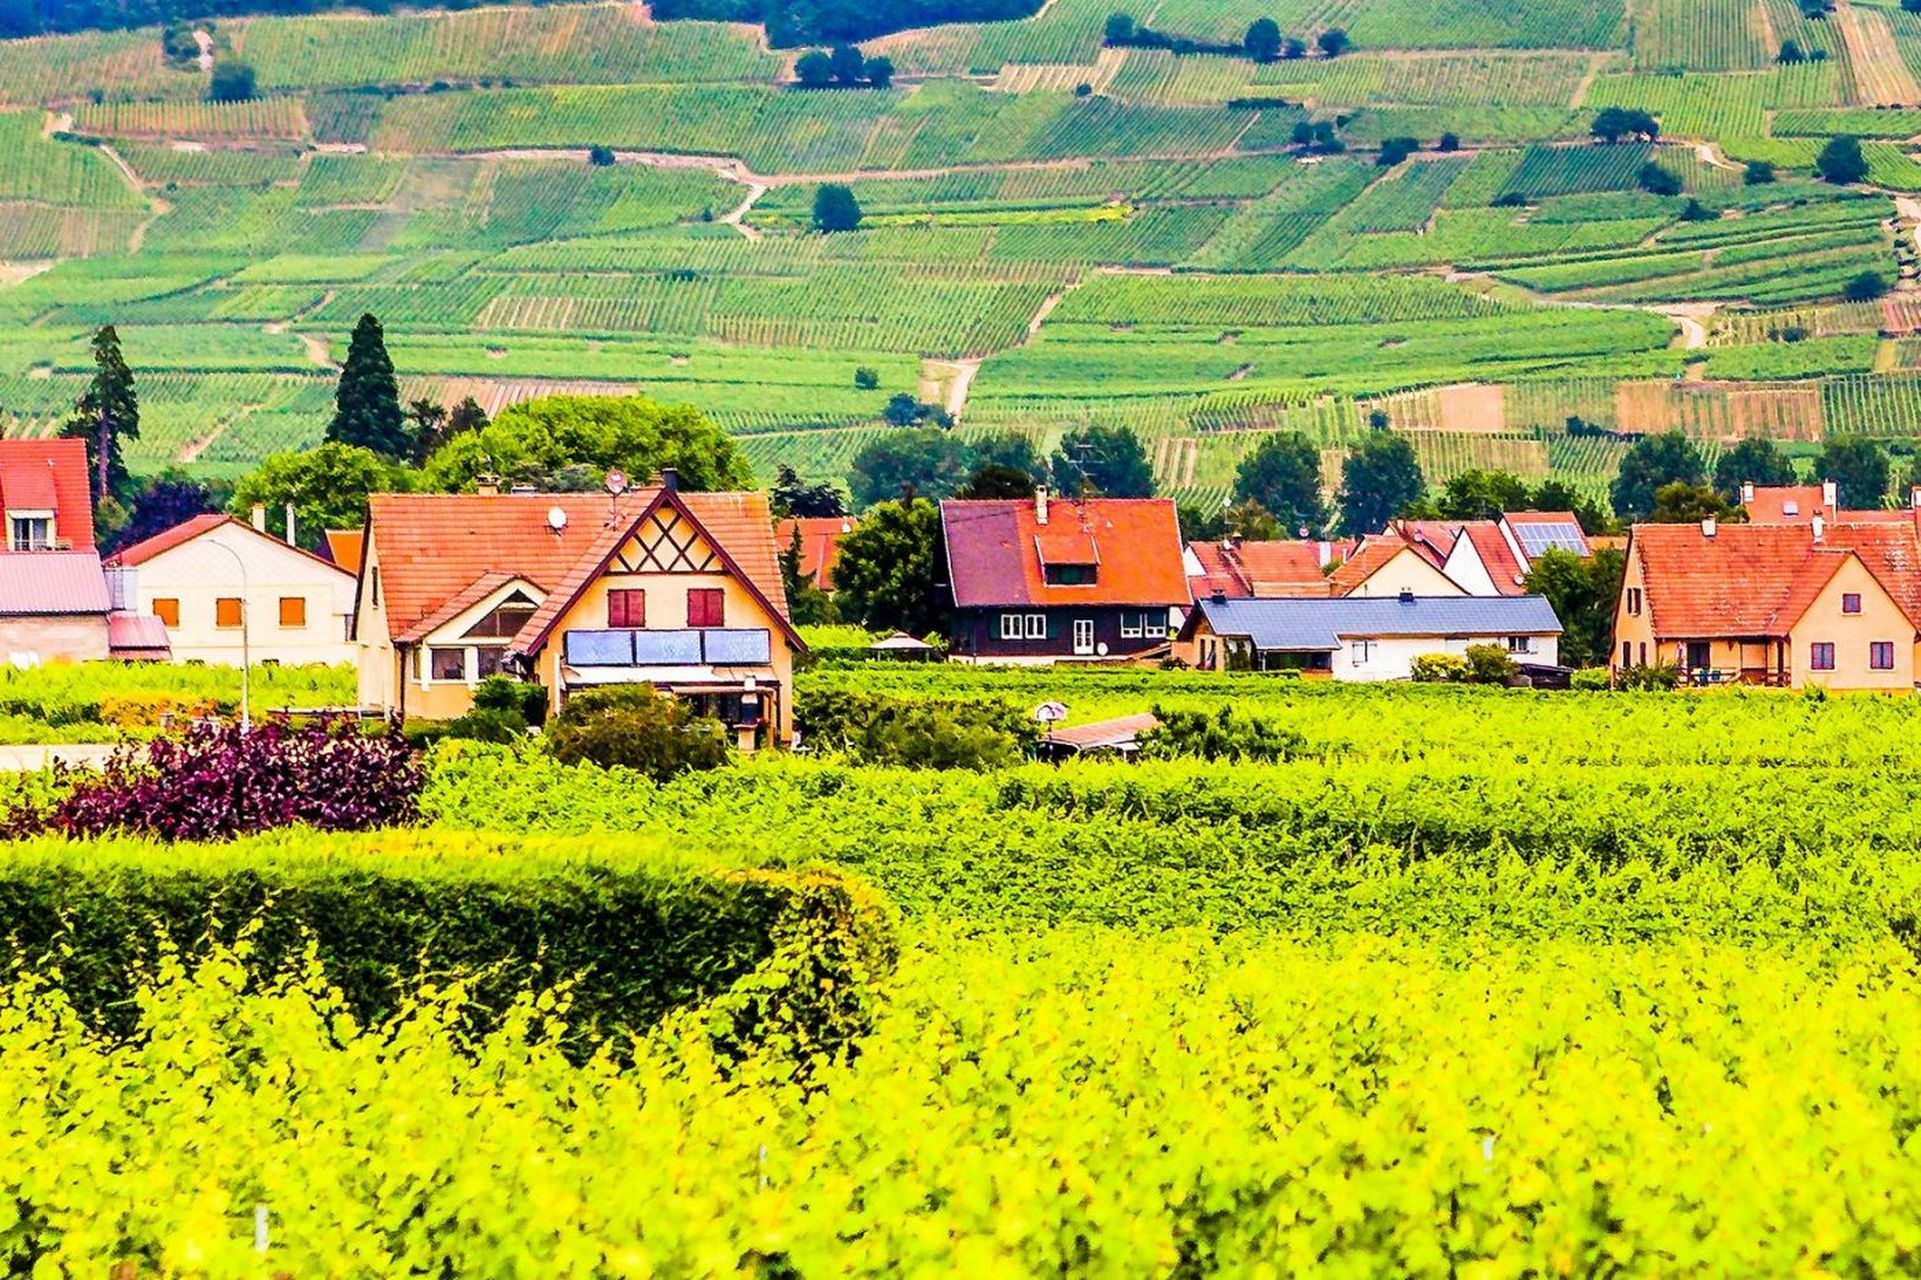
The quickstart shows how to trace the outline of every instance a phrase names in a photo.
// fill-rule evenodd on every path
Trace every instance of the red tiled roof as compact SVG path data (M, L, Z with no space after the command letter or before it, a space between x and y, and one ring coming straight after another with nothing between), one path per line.
M1321 596L1329 593L1328 579L1321 568L1321 544L1311 541L1278 540L1231 542L1195 542L1188 546L1203 572L1191 581L1197 599L1217 592L1230 598Z
M232 518L220 513L202 513L159 533L123 548L107 559L107 564L119 566L137 566L212 529L227 523Z
M1657 638L1777 637L1786 635L1849 556L1856 556L1921 632L1921 542L1910 525L1872 524L1828 526L1821 543L1815 543L1811 526L1803 524L1720 525L1712 538L1705 536L1699 524L1634 525L1629 544L1640 556L1651 625Z
M358 575L364 547L364 530L325 530L325 551L332 562L351 574Z
M109 646L112 657L123 659L167 660L171 657L170 640L164 623L157 617L120 610L108 614Z
M955 604L962 609L1018 605L1184 605L1191 602L1174 503L1165 499L1051 499L1047 525L1040 524L1033 500L945 500L940 505ZM1093 584L1048 585L1043 564L1099 564Z
M1742 504L1747 512L1749 523L1770 525L1809 520L1816 514L1830 518L1834 513L1825 510L1823 488L1819 485L1756 487L1752 498ZM1790 504L1795 508L1791 515L1787 509Z
M664 493L658 485L631 490L614 500L603 494L440 495L376 494L369 498L369 536L378 558L389 630L394 640L404 643L422 622L492 573L527 580L547 595L547 602L528 625L550 622L548 603L554 616L592 579ZM737 567L744 582L765 599L782 629L790 629L766 498L760 493L681 493L673 497ZM548 513L557 508L567 518L558 533L550 527Z
M54 511L54 536L75 551L93 551L95 546L85 443L75 438L0 440L0 508Z
M1521 595L1527 593L1522 581L1526 570L1496 523L1476 521L1463 523L1462 535L1467 538L1479 556L1497 592L1502 595Z
M0 615L37 615L106 614L112 608L100 557L94 551L75 551L0 553Z
M1389 562L1396 555L1410 547L1409 543L1399 535L1388 533L1367 536L1354 550L1345 561L1329 574L1327 580L1330 593L1336 597L1348 595Z
M1437 569L1442 567L1463 530L1474 524L1486 523L1492 529L1494 522L1479 522L1440 520L1396 520L1380 537L1392 537L1398 535L1419 554Z
M279 538L224 513L202 513L115 553L104 562L108 565L118 567L135 567L207 533L230 525L250 536L266 540L276 546L295 552L329 568L352 576L354 571L346 569L303 548L286 543Z
M832 590L832 570L839 554L840 537L855 528L857 521L852 517L802 517L780 519L776 531L777 549L784 554L792 545L797 531L800 539L800 574L822 590Z
M517 580L514 575L501 571L490 571L450 597L438 607L395 636L394 641L401 643L413 643L428 635L504 586Z

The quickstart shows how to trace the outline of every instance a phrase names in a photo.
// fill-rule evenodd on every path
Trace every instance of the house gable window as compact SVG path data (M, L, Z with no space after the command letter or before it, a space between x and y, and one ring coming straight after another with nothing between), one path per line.
M1641 588L1628 588L1626 592L1626 610L1629 615L1637 616L1642 613L1643 601L1643 593Z
M1097 566L1093 564L1046 564L1044 568L1044 581L1051 586L1077 586L1094 585L1097 577Z
M1895 645L1888 641L1876 641L1870 643L1870 669L1878 671L1890 671L1894 669Z
M152 614L167 627L178 627L180 616L180 602L178 598L155 598L152 602Z
M525 593L516 591L475 623L465 634L465 638L480 640L510 640L524 627L538 607Z
M687 593L687 625L691 628L716 628L725 626L725 594L722 588L690 588Z
M1841 600L1841 612L1845 615L1859 615L1862 611L1862 596L1857 593L1843 593Z
M51 513L32 512L28 513L9 513L9 549L13 551L34 551L51 550L53 546L53 526Z
M620 588L608 590L608 627L618 629L622 628L637 629L646 627L645 593L643 589Z
M1813 642L1810 647L1810 669L1816 671L1834 671L1834 644L1830 642Z

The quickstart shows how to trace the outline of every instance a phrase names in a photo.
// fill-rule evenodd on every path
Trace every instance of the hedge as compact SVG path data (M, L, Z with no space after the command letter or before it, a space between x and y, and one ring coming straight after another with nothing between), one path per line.
M835 1052L869 1027L874 981L892 968L896 945L883 901L845 873L816 869L772 870L666 851L659 841L638 837L533 839L410 831L348 837L296 830L216 845L168 844L124 838L75 843L46 839L0 847L0 926L21 968L53 972L82 1017L112 1035L134 1031L136 978L171 949L192 959L214 944L240 944L256 977L266 978L299 961L310 944L355 1017L372 1022L394 1013L420 980L462 975L472 984L474 1031L486 1030L522 991L570 985L569 1054L582 1059L599 1046L651 1028L672 1012L700 1008L722 1054L736 1056L774 1040L795 1053Z

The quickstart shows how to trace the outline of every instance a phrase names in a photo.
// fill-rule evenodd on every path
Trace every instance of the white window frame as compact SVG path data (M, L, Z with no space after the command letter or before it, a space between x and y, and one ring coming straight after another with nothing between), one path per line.
M1076 656L1088 656L1097 653L1096 627L1093 619L1077 618L1072 621L1072 649ZM1084 645L1082 639L1084 634L1086 638Z
M1123 639L1134 639L1143 638L1144 634L1147 615L1123 612L1120 619L1120 633Z
M55 529L53 512L38 510L12 510L7 512L8 520L8 546L10 551L54 550ZM26 524L30 527L26 537L16 537L16 526Z
M1017 613L1001 613L1000 618L1000 633L999 638L1004 641L1017 641L1024 638L1023 625L1023 616Z
M1532 636L1523 635L1511 635L1506 637L1507 650L1511 654L1530 654L1535 652Z
M1166 637L1169 629L1166 613L1151 611L1142 615L1143 631L1146 638L1155 639Z
M1351 642L1352 665L1358 667L1366 665L1371 659L1374 641L1367 639L1356 639Z
M1037 613L1025 614L1026 639L1033 640L1045 640L1047 636L1047 620L1045 614Z

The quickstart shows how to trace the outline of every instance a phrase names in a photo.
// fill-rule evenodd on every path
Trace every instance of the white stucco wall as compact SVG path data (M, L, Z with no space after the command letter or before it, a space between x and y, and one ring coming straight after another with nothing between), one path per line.
M346 639L347 620L353 608L354 578L347 573L245 526L228 523L162 553L135 567L137 608L142 613L156 615L155 600L178 600L179 624L167 626L174 660L240 665L242 649L242 628L216 626L216 601L221 597L243 598L248 621L248 648L252 662L272 661L287 665L353 663L358 649ZM294 596L305 600L305 625L281 626L280 601ZM245 568L245 592L240 567L225 547L238 555Z
M1343 648L1332 656L1332 675L1336 680L1362 682L1405 680L1410 677L1412 660L1422 655L1440 653L1462 656L1470 645L1491 644L1505 646L1508 640L1505 634L1457 639L1415 637L1364 641L1354 638L1343 638ZM1554 665L1558 663L1558 636L1531 637L1533 652L1512 654L1516 661L1533 664Z

